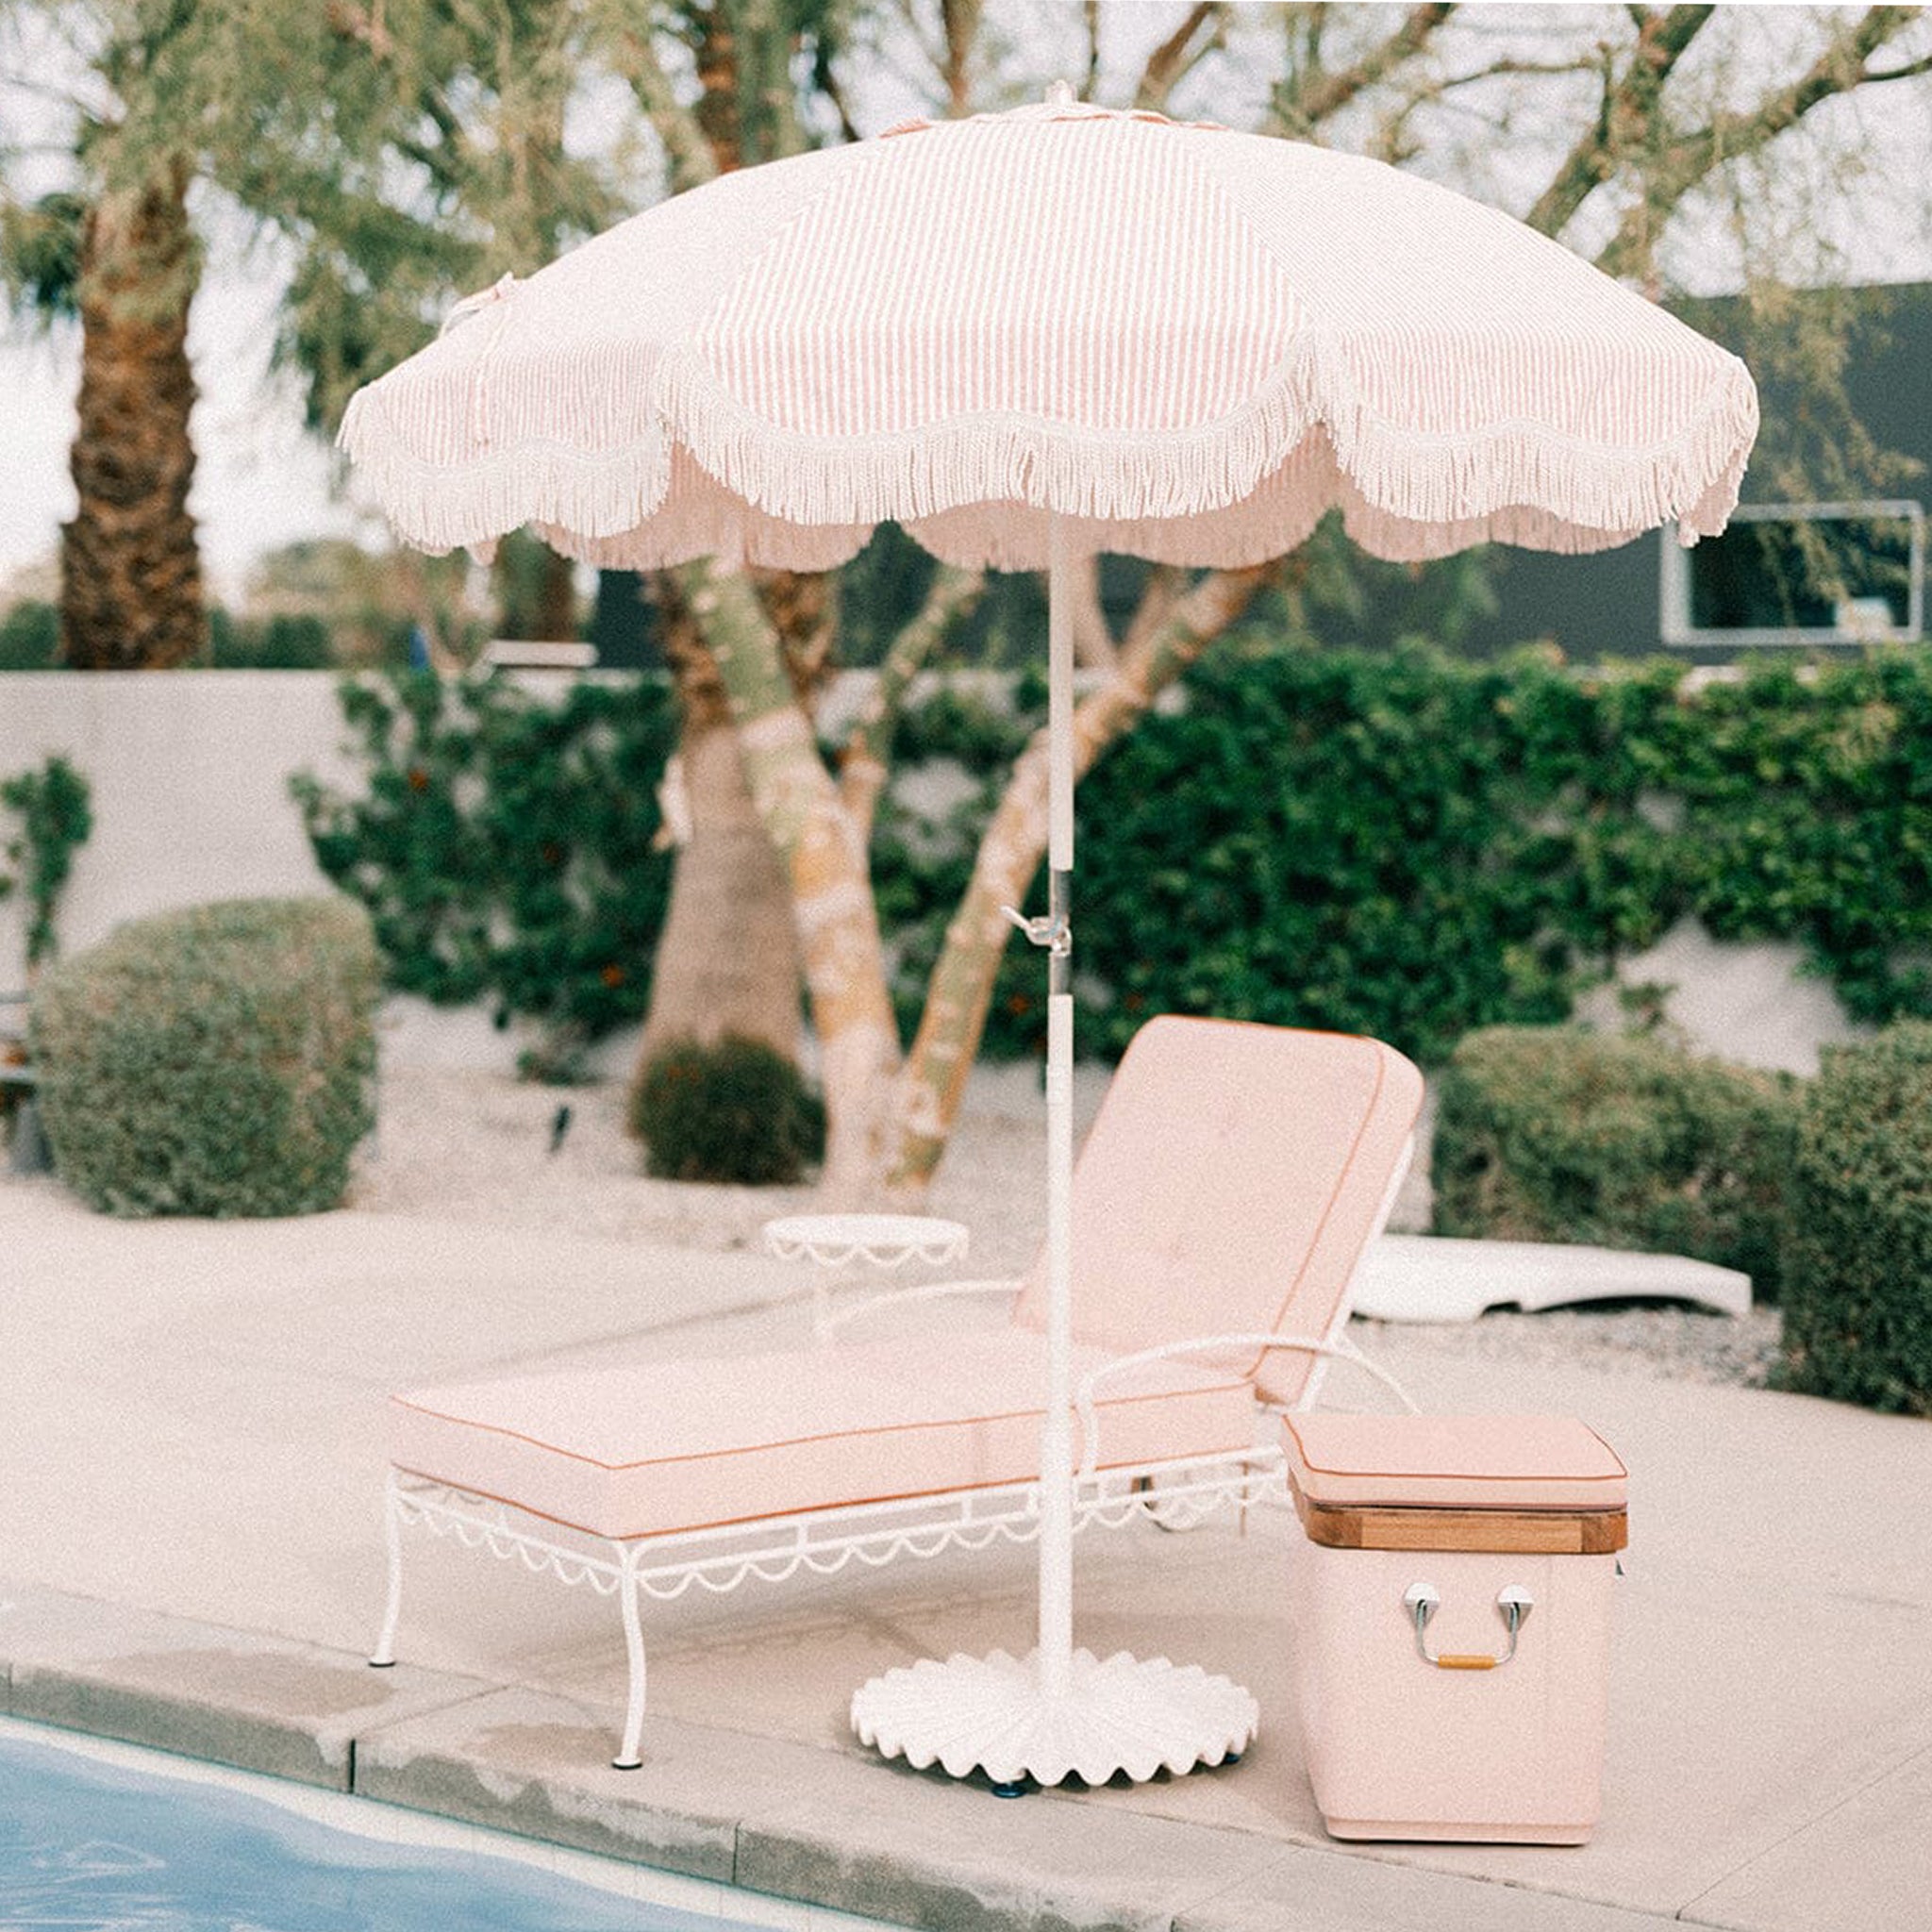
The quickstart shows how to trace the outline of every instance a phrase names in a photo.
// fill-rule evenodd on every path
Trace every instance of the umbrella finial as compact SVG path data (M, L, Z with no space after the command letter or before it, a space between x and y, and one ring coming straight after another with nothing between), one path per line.
M1075 105L1076 97L1071 85L1062 79L1051 82L1046 89L1045 103L1049 108L1063 108Z

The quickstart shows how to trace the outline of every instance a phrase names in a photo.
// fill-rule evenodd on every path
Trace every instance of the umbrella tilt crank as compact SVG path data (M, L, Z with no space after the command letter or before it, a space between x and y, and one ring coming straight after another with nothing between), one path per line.
M1011 905L1001 905L1000 911L1032 944L1047 949L1050 959L1050 993L1070 991L1070 970L1066 962L1070 962L1073 947L1073 933L1070 914L1071 876L1069 872L1054 867L1049 874L1049 910L1045 915L1029 917Z

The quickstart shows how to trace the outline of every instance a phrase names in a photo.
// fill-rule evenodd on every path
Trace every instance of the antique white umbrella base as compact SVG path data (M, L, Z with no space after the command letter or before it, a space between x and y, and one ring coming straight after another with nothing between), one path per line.
M861 1741L921 1770L937 1763L956 1779L981 1770L996 1785L1017 1785L1026 1778L1049 1787L1074 1775L1096 1786L1124 1772L1136 1782L1221 1763L1244 1752L1257 1731L1259 1711L1253 1696L1229 1679L1159 1657L1141 1661L1123 1652L1102 1661L1081 1648L1070 1656L1065 1690L1050 1693L1041 1688L1036 1652L1019 1660L999 1650L983 1658L956 1655L943 1662L924 1660L871 1679L852 1698L852 1724Z

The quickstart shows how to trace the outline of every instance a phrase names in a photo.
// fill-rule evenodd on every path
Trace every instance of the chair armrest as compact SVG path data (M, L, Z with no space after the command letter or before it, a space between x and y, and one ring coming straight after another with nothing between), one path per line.
M824 1318L819 1339L828 1341L841 1329L855 1321L885 1307L923 1300L933 1300L969 1295L1015 1294L1024 1285L1020 1279L981 1278L958 1281L924 1284L874 1296L833 1311Z
M1098 1428L1095 1396L1100 1385L1126 1370L1154 1361L1234 1349L1262 1351L1288 1350L1349 1361L1387 1386L1410 1414L1418 1412L1418 1406L1395 1378L1345 1340L1328 1341L1262 1331L1231 1333L1184 1339L1111 1359L1091 1371L1081 1380L1074 1402L1079 1421L1083 1452L1077 1476L1081 1481L1093 1477L1098 1458Z

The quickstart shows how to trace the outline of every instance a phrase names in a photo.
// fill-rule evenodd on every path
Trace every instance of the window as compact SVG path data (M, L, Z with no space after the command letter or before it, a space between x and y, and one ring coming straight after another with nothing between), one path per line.
M1747 506L1736 509L1726 532L1686 550L1665 531L1661 578L1661 632L1664 643L1679 646L1776 646L1915 640L1924 634L1924 511L1916 501L1879 501L1855 504Z

